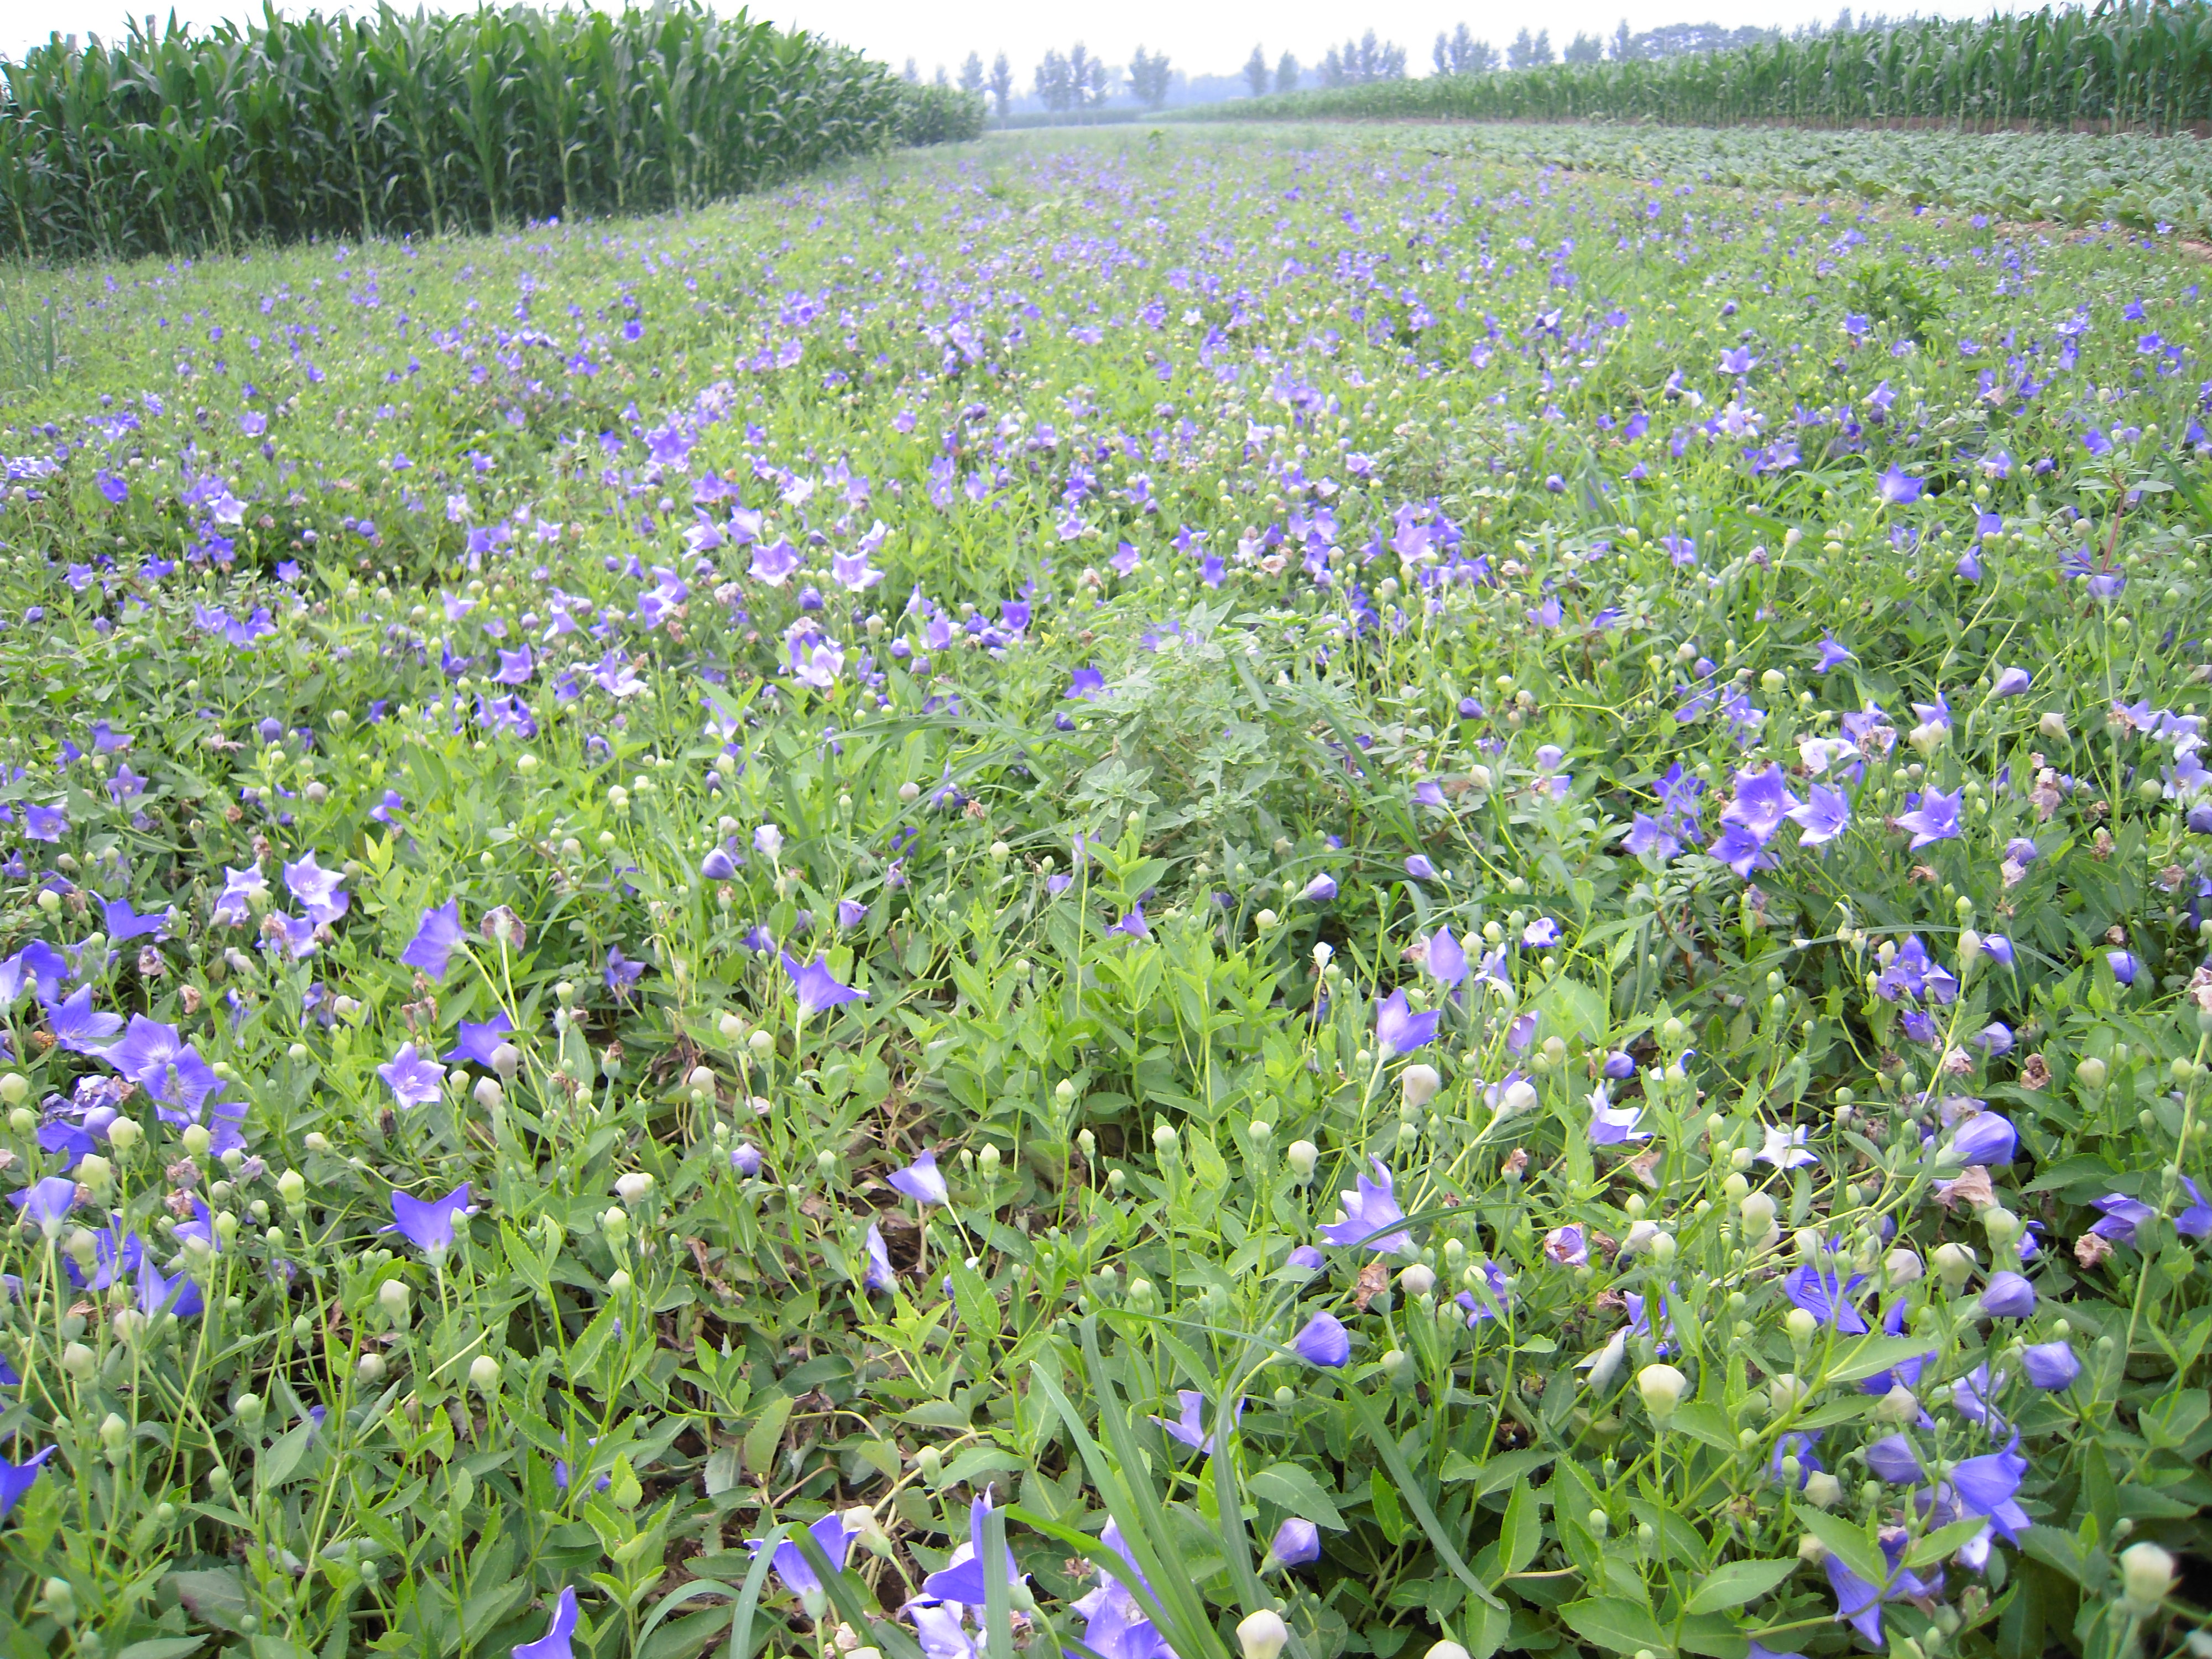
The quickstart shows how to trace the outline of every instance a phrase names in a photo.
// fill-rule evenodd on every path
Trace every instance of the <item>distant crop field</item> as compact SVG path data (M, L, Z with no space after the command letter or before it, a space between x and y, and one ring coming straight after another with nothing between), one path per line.
M657 215L572 216L533 144L437 173L440 230L410 237L333 162L308 198L343 234L12 271L0 312L0 1654L169 1659L360 1655L1334 1659L1340 1656L2168 1656L2202 1645L2206 1505L2212 774L2203 761L2212 545L2203 266L2118 208L2062 228L1973 198L1967 157L2056 155L2045 142L1311 126L1040 135L845 161L720 205L595 143L568 175Z
M1895 121L2168 133L2212 129L2212 9L2192 0L2121 0L2121 3L2052 7L1979 18L1913 20L1892 27L1852 29L1847 9L1838 29L1717 51L1578 63L1549 63L1517 70L1371 80L1365 84L1225 102L1194 112L1210 118L1431 116L1468 119L1591 119L1713 125L1776 121L1798 125L1854 125Z
M54 41L7 65L0 113L0 255L39 259L229 251L270 239L442 234L543 221L693 207L892 144L975 136L981 125L981 100L904 84L858 52L738 14L726 20L684 1L619 12L509 9L450 15L267 15L245 30L132 32L120 43Z

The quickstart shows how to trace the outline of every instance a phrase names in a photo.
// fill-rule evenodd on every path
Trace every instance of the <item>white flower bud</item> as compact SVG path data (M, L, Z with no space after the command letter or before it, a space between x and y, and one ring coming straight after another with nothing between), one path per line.
M1425 1265L1415 1263L1405 1268L1399 1275L1400 1284L1409 1296L1417 1297L1429 1293L1433 1288L1436 1282L1436 1275L1432 1270Z
M112 1149L118 1156L127 1156L143 1137L143 1130L136 1121L127 1118L119 1118L110 1124L106 1138Z
M1644 1367L1638 1373L1636 1381L1648 1411L1655 1421L1662 1424L1672 1418L1688 1380L1681 1371L1668 1364L1656 1364Z
M1886 1421L1903 1425L1917 1421L1921 1414L1920 1402L1911 1390L1901 1383L1896 1383L1883 1397L1876 1407L1876 1414Z
M1440 1073L1433 1067L1424 1063L1407 1066L1401 1077L1401 1097L1407 1106L1418 1109L1427 1105L1439 1091L1442 1081Z
M2166 1549L2147 1540L2132 1546L2119 1554L2124 1606L2139 1618L2154 1613L2172 1588L2175 1577L2175 1559Z
M490 1054L490 1064L502 1081L511 1083L519 1070L521 1058L519 1049L513 1043L502 1042L495 1047Z
M1936 1272L1948 1293L1954 1296L1961 1292L1975 1267L1976 1255L1971 1248L1956 1243L1948 1243L1936 1249L1932 1259Z
M1302 1139L1292 1142L1286 1150L1286 1163L1296 1178L1302 1183L1310 1181L1314 1175L1319 1155L1318 1148L1311 1141Z
M1281 1616L1271 1609L1264 1608L1246 1617L1237 1625L1236 1632L1241 1647L1242 1659L1277 1659L1288 1640L1289 1632Z
M487 1077L479 1079L473 1091L473 1097L477 1103L488 1112L495 1111L503 1105L503 1091L497 1079Z
M1911 1250L1902 1248L1891 1251L1885 1259L1887 1273L1892 1284L1905 1285L1917 1282L1923 1275L1923 1267L1918 1256Z
M1804 1308L1792 1308L1784 1319L1785 1328L1793 1344L1808 1344L1818 1328L1819 1322L1814 1315Z
M1777 1206L1773 1198L1766 1193L1753 1191L1742 1200L1740 1208L1744 1241L1750 1248L1759 1249L1771 1245L1779 1236L1776 1221Z
M1807 1477L1801 1492L1802 1501L1820 1509L1830 1508L1838 1502L1842 1495L1841 1483L1834 1474L1824 1471L1815 1473Z
M497 1361L490 1355L479 1355L471 1363L469 1372L470 1382L482 1394L489 1395L495 1391L500 1382L501 1369Z
M1525 1079L1516 1079L1505 1089L1500 1098L1498 1115L1501 1118L1515 1116L1533 1109L1539 1102L1535 1088Z
M649 1194L655 1185L654 1178L650 1173L633 1171L619 1176L615 1184L616 1191L625 1205L635 1205Z

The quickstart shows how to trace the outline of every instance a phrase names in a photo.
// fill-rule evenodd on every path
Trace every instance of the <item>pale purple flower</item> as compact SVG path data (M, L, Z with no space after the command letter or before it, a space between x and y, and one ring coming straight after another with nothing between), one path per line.
M896 1274L879 1224L871 1219L865 1238L866 1266L863 1279L864 1289L872 1291L890 1288L896 1282Z
M464 1182L444 1198L424 1201L395 1188L389 1195L395 1220L382 1231L396 1232L434 1258L441 1256L453 1243L455 1222L474 1213L469 1183Z
M1833 840L1847 829L1850 822L1849 803L1841 792L1815 781L1809 786L1808 801L1790 810L1787 816L1801 827L1801 845L1818 847Z
M1310 1364L1321 1368L1339 1368L1347 1364L1350 1357L1349 1334L1342 1322L1327 1311L1316 1312L1293 1338L1291 1346L1297 1353Z
M377 1067L378 1074L388 1084L398 1103L404 1109L431 1103L438 1099L447 1074L444 1067L426 1055L418 1054L414 1042L404 1043L390 1061Z
M1980 1298L1980 1310L1986 1317L2025 1318L2033 1312L2037 1298L2033 1285L2021 1275L2010 1272L2001 1272L1991 1276Z
M546 1634L534 1641L516 1645L512 1650L513 1659L573 1659L572 1638L578 1624L579 1613L576 1594L573 1588L563 1588L558 1598Z
M421 971L434 980L441 980L448 968L453 952L462 946L466 937L459 920L459 901L454 898L442 906L422 911L415 936L398 957L401 963Z
M284 866L284 876L288 889L300 902L307 920L319 926L334 922L347 913L350 897L337 886L343 878L341 872L323 871L317 864L315 854L311 850L299 861Z
M2140 960L2131 952L2116 950L2106 953L2106 961L2117 981L2123 986L2133 987L2141 970Z
M784 971L792 981L802 1015L808 1017L852 1001L866 1000L868 994L839 982L828 969L826 954L817 954L811 962L803 965L787 953L780 953Z
M2115 1193L2093 1201L2091 1207L2100 1211L2102 1218L2090 1227L2090 1231L2118 1243L2133 1245L2137 1227L2159 1213L2152 1206L2136 1199Z
M58 1448L50 1444L38 1452L24 1464L18 1466L0 1461L0 1520L4 1520L16 1504L34 1484L41 1469Z
M1316 1560L1321 1553L1318 1529L1312 1522L1292 1516L1285 1521L1278 1529L1269 1547L1268 1557L1274 1564L1287 1567Z
M1959 811L1964 791L1955 791L1948 797L1931 787L1921 796L1921 804L1916 810L1899 816L1896 823L1911 833L1911 851L1940 841L1956 839L1960 834Z
M1323 872L1316 876L1308 883L1299 896L1301 899L1320 902L1325 902L1336 896L1340 889L1334 878Z
M1395 1197L1393 1174L1379 1158L1370 1159L1376 1178L1372 1181L1364 1173L1356 1176L1356 1190L1340 1192L1345 1219L1318 1229L1320 1237L1334 1246L1362 1246L1379 1254L1401 1253L1412 1249L1411 1234L1395 1227L1406 1218Z
M1923 481L1904 472L1893 464L1881 477L1878 486L1879 499L1889 505L1903 506L1915 503L1923 494Z
M251 902L267 894L267 884L257 859L246 870L225 867L226 884L210 911L210 921L216 925L240 926L248 921Z
M894 1189L925 1205L942 1206L949 1203L949 1189L935 1158L933 1150L925 1150L908 1166L890 1175L886 1180Z
M1467 977L1468 965L1464 949L1454 937L1448 927L1441 927L1427 943L1425 960L1428 971L1447 988L1456 989Z
M1434 1009L1416 1015L1410 1011L1403 990L1395 990L1378 1006L1376 1017L1376 1039L1382 1050L1388 1054L1404 1055L1417 1050L1433 1040L1442 1014Z
M1415 854L1406 859L1405 868L1409 877L1417 881L1432 881L1437 879L1437 872L1432 862L1424 854Z
M2057 1340L2026 1346L2021 1353L2026 1378L2034 1388L2059 1392L2070 1387L2081 1370L2081 1364L2068 1341Z
M2017 666L2008 666L2001 671L1993 684L1992 695L1998 697L2008 697L2023 694L2030 689L2033 678L2026 669Z
M10 1201L27 1219L37 1224L48 1240L58 1237L76 1199L76 1183L63 1176L48 1176L8 1195Z
M1618 1146L1650 1138L1650 1132L1638 1127L1643 1109L1633 1105L1615 1108L1611 1105L1607 1091L1602 1085L1587 1097L1593 1115L1587 1136L1594 1146Z

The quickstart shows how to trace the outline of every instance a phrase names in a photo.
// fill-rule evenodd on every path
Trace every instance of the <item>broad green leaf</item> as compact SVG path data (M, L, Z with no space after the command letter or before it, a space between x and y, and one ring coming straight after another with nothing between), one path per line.
M1887 1586L1893 1574L1880 1545L1862 1528L1847 1519L1808 1505L1801 1505L1795 1510L1798 1522L1858 1577L1874 1586Z
M1301 1465L1287 1462L1273 1464L1250 1477L1247 1484L1253 1493L1288 1510L1293 1515L1334 1530L1343 1530L1346 1527L1334 1503L1313 1474Z
M1795 1559L1743 1559L1728 1562L1704 1575L1684 1606L1686 1612L1698 1613L1747 1607L1790 1577L1799 1564Z
M1637 1603L1620 1597L1596 1597L1567 1603L1558 1609L1559 1618L1579 1637L1611 1652L1630 1655L1649 1652L1656 1659L1668 1659L1675 1650L1650 1612Z

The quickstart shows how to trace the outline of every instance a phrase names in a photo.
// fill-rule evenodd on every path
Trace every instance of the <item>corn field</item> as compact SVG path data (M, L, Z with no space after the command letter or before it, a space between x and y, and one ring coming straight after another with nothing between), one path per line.
M908 125L911 90L859 52L738 14L723 19L693 3L665 3L620 12L483 9L459 15L277 16L203 33L134 28L119 45L54 40L0 66L0 254L46 258L231 250L245 240L495 230L528 221L691 206L898 140Z
M1928 119L1966 126L2100 127L2172 133L2212 122L2212 6L2159 2L2027 11L1977 21L1922 20L1887 30L1835 33L1657 60L1555 65L1517 72L1407 80L1222 104L1193 112L1221 119L1318 116L1566 120L1598 118L1705 125L1766 121L1840 125Z

